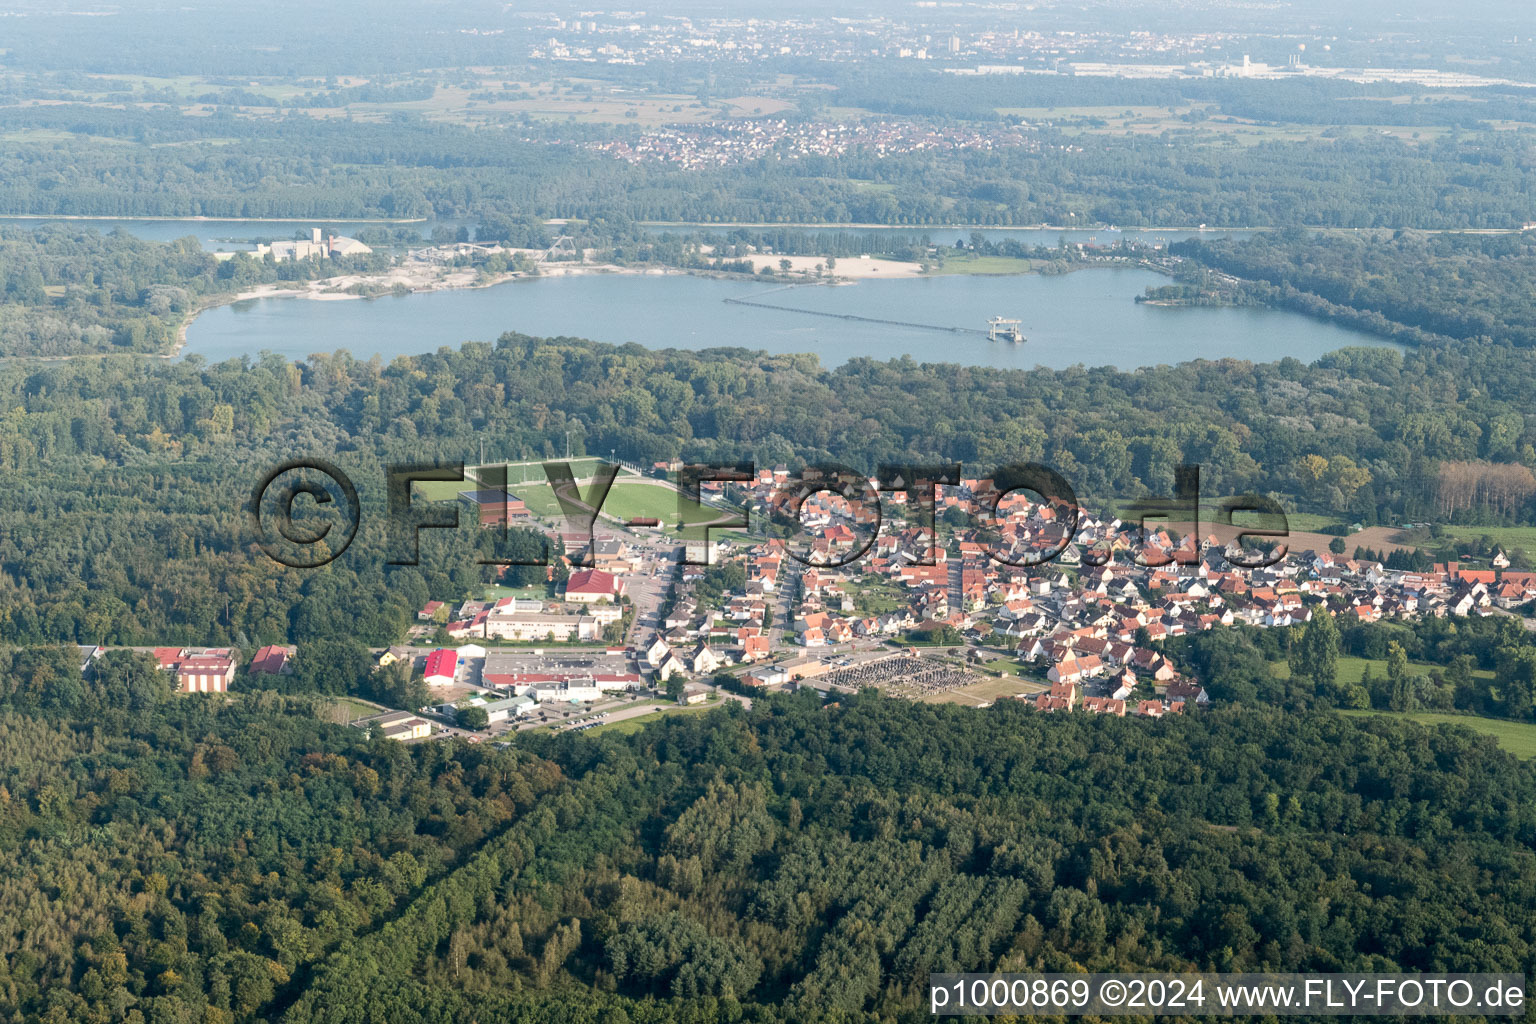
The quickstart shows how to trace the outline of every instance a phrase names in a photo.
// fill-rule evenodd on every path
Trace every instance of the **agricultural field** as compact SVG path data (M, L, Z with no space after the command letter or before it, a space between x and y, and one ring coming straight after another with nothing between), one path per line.
M323 117L341 115L380 116L393 112L412 112L437 120L466 123L526 116L543 120L652 127L729 118L749 118L779 114L796 106L790 99L758 95L742 95L700 103L695 95L641 92L600 82L575 79L554 83L515 82L495 77L481 80L475 87L439 86L430 99L380 103L356 102L343 107L310 108L301 112Z
M1316 142L1344 135L1390 136L1406 141L1431 141L1446 134L1446 129L1433 126L1406 127L1399 125L1361 125L1344 127L1307 124L1279 124L1256 121L1229 115L1199 116L1204 105L1184 105L1174 107L1152 106L1000 107L996 109L1001 116L1033 122L1048 122L1068 135L1175 136L1206 141L1216 140L1244 147L1274 142ZM1195 119L1185 119L1193 112Z

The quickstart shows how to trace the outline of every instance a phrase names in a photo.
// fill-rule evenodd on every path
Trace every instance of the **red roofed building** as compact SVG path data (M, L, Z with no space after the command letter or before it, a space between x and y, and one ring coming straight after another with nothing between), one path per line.
M448 649L437 649L427 656L425 670L425 681L430 686L443 686L450 685L455 681L458 661L457 651Z
M276 645L269 645L258 650L248 666L248 672L253 674L278 675L291 675L293 670L289 662L294 649Z
M178 692L187 693L226 692L233 678L235 665L228 649L207 649L195 654L185 648L154 648L153 654L160 669L176 674Z
M178 690L187 693L226 692L234 674L234 662L229 656L210 654L187 656L176 667Z
M1066 708L1070 710L1075 707L1078 697L1076 686L1069 682L1054 682L1049 692L1050 697L1064 701Z
M1083 702L1083 708L1085 712L1097 714L1107 714L1119 717L1124 717L1126 709L1124 700L1111 697L1086 697Z
M581 569L571 574L567 582L565 598L568 602L593 603L603 600L617 601L623 590L622 582L615 575L596 569Z
M1102 662L1097 656L1068 654L1047 672L1047 679L1053 683L1075 684L1085 678L1090 678L1101 674L1103 670Z
M765 634L758 633L740 636L739 641L742 653L741 660L746 661L753 661L768 657L770 653L770 638Z

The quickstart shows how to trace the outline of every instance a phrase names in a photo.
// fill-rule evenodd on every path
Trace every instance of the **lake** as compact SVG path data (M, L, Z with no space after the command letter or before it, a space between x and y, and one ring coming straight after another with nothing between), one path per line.
M828 368L858 357L888 359L906 355L920 361L1012 368L1113 365L1122 368L1228 357L1270 362L1289 355L1306 362L1345 346L1391 346L1384 339L1292 313L1256 308L1164 308L1134 303L1134 296L1169 279L1148 270L1118 268L1081 270L1067 275L949 276L796 287L682 275L591 275L522 280L483 289L431 292L366 300L318 301L283 297L254 300L208 310L192 323L185 352L214 362L269 350L291 359L345 349L360 358L424 353L470 340L492 341L505 331L687 349L733 346L782 353L814 352ZM726 299L744 299L826 313L967 329L976 333L952 333L731 304ZM992 316L1018 318L1028 341L1022 344L988 341L985 321Z

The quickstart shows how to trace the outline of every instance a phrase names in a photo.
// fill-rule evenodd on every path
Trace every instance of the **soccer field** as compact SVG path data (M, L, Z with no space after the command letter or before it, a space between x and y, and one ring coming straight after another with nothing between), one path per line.
M531 513L537 516L550 517L559 515L562 510L547 480L541 461L507 464L507 489L524 503ZM478 467L466 467L466 479L462 481L418 481L414 483L415 492L423 501L453 501L463 491L480 489L484 483ZM572 474L579 481L591 475L601 461L593 456L569 459ZM630 470L622 470L614 486L616 491L622 481L636 479Z
M680 511L680 495L669 487L653 483L620 480L615 482L602 507L604 513L625 521L635 517L657 518L670 528L678 522ZM710 521L732 514L707 507L689 507L683 517L685 523L694 523Z

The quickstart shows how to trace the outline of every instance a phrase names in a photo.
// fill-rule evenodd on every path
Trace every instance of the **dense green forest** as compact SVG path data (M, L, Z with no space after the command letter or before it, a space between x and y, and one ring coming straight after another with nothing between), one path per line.
M1197 138L1093 136L1040 128L1037 145L899 156L857 150L845 156L755 161L735 167L694 170L620 161L584 148L587 140L631 138L638 128L515 121L507 126L474 128L402 114L386 122L318 119L302 113L252 119L225 112L193 117L171 109L128 109L62 104L0 108L0 132L16 133L0 154L0 213L38 215L330 218L523 215L631 220L994 225L1089 223L1168 225L1510 228L1530 218L1529 197L1536 188L1528 141L1519 133L1457 130L1440 138L1408 141L1358 133L1306 141L1269 141L1244 148Z
M1372 236L1291 231L1259 233L1240 241L1195 239L1171 245L1172 252L1246 280L1243 296L1255 301L1340 320L1415 344L1435 339L1501 341L1524 347L1536 346L1536 230L1514 234L1433 234L1399 229L1388 239Z
M1071 970L1526 971L1536 970L1536 774L1483 737L1386 719L1348 719L1329 712L1225 711L1158 722L1041 714L1013 701L982 711L861 697L824 711L813 698L763 698L755 707L672 718L632 736L522 736L511 750L444 742L407 747L315 721L310 699L265 693L173 699L144 657L119 652L103 663L76 720L16 709L0 714L3 885L0 889L0 1019L23 1021L338 1021L719 1022L919 1020L929 970ZM5 674L52 686L78 680L71 654L30 651Z

